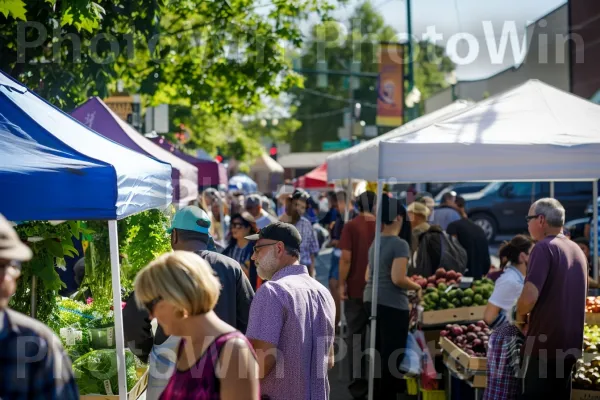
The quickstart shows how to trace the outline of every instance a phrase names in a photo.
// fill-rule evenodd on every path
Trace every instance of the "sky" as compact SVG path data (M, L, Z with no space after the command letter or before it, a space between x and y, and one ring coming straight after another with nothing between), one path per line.
M496 46L501 42L503 26L514 23L520 43L527 26L565 3L565 0L411 0L413 34L420 40L430 27L435 27L436 33L444 36L437 43L445 46L450 37L458 33L466 33L474 35L479 45L479 55L474 61L464 65L457 65L456 75L459 80L472 80L486 78L521 62L520 57L512 54L510 42L507 46L508 50L499 62L492 63L486 43L495 40ZM406 0L371 0L375 8L384 16L386 23L401 34L406 32ZM360 0L352 0L345 6L340 6L335 15L339 21L347 20ZM457 48L458 56L465 57L468 51L468 46L465 41L459 41ZM494 30L492 35L488 29L487 38L484 28L484 21Z

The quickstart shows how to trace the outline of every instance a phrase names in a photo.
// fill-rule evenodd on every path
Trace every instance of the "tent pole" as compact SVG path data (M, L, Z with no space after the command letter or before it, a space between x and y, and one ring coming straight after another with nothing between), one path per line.
M122 304L120 278L120 266L118 240L117 225L117 220L108 220L110 249L111 271L113 295L113 302L115 325L117 363L119 400L127 400L126 369L125 352L123 326L123 317L121 303Z
M598 180L593 180L593 222L591 225L592 234L589 236L592 238L593 248L593 275L594 279L598 279Z
M344 221L346 224L349 220L350 214L351 200L353 192L353 182L352 178L348 178L348 185L346 189L346 204L344 216ZM347 331L347 323L345 315L345 301L340 299L340 335L342 340L346 339ZM343 371L343 368L339 370L341 374ZM350 374L351 378L353 373L351 370Z
M349 221L350 209L352 193L353 181L351 177L348 181L348 186L346 192L346 206L345 210L344 221L345 223Z
M30 310L30 314L31 318L36 318L37 312L37 276L33 275L32 277L31 284L31 291Z
M555 198L555 183L554 181L550 181L550 196L551 198Z
M221 198L221 194L219 197L219 206L221 234L220 233L221 239L221 244L225 245L225 233L224 212L224 198Z
M378 179L376 205L375 213L376 217L376 227L374 243L374 265L371 266L373 272L372 279L372 294L370 338L369 352L370 356L369 363L369 373L368 400L374 400L374 383L375 371L376 351L375 347L376 341L376 325L378 294L378 281L380 269L380 253L381 231L381 210L383 190L384 183L382 179ZM382 368L386 368L388 360L381 360Z

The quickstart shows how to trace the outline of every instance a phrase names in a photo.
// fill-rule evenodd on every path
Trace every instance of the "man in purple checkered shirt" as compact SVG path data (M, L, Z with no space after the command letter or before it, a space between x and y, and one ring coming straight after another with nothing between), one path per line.
M272 400L325 400L329 398L328 369L333 366L333 350L335 307L334 301L328 290L309 275L307 267L299 263L300 251L302 239L298 231L293 225L280 222L275 222L260 230L258 234L246 237L256 242L252 258L256 263L258 275L267 282L263 283L255 295L250 309L249 322L246 335L256 351L260 370L262 395Z
M487 386L484 395L484 400L513 400L518 398L520 391L522 381L518 378L520 362L520 350L524 341L523 335L519 328L510 323L505 323L493 331L488 343L487 362Z

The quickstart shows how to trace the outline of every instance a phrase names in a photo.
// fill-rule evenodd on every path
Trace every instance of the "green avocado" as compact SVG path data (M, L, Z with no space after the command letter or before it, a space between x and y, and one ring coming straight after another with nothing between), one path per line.
M474 304L481 305L483 305L483 296L480 294L475 294L475 297L474 295L473 300Z
M451 301L455 306L460 307L462 305L461 300L460 298L455 298Z
M473 289L469 289L471 288L464 290L464 296L467 297L473 297L475 293L474 293Z
M468 306L472 305L473 301L472 297L468 296L464 296L461 301L462 305L467 306Z

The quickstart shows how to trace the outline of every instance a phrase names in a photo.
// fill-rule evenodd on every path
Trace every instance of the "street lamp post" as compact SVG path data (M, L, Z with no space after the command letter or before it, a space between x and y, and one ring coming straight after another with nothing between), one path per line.
M451 90L452 102L456 101L457 100L456 89L457 79L455 71L451 71L453 72L447 74L445 78L446 82L451 86Z
M407 44L408 60L408 69L407 73L408 87L408 91L409 95L413 90L414 86L414 75L413 54L412 31L411 3L411 0L406 0L407 27L408 40ZM409 120L412 120L416 118L416 107L409 107Z

